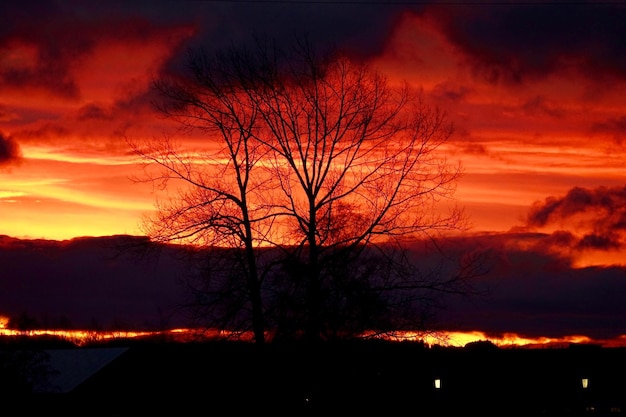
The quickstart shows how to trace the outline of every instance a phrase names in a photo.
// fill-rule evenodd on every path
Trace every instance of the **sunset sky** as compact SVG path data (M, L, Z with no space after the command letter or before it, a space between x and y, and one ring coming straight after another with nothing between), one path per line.
M454 195L473 223L464 239L471 246L493 247L508 254L497 268L511 267L520 282L503 291L498 312L509 298L541 287L542 297L536 306L553 296L559 300L549 310L589 303L575 322L584 322L600 336L626 334L626 257L626 41L626 2L526 1L473 2L297 1L133 1L79 2L71 1L1 2L0 7L0 234L16 238L64 240L82 236L139 235L141 217L152 212L157 195L149 184L132 181L140 172L126 140L152 139L171 131L172 125L158 116L152 106L151 80L166 68L181 64L189 47L203 46L211 49L250 42L255 33L286 41L305 32L316 42L331 42L386 74L392 82L404 80L422 90L429 103L446 111L456 130L446 146L447 159L460 162L464 172ZM531 261L540 258L554 267L549 274ZM459 320L468 312L460 308L449 316ZM604 308L600 314L591 307L596 300ZM560 333L578 332L567 323ZM590 282L601 283L596 291Z

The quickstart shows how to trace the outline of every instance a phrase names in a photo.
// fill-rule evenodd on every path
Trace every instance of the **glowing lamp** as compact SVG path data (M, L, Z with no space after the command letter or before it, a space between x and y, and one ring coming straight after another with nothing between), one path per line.
M435 380L434 378L434 388L437 389L441 389L441 380L440 378L436 378Z
M582 378L581 380L582 388L584 389L588 388L589 383L589 379L587 378Z

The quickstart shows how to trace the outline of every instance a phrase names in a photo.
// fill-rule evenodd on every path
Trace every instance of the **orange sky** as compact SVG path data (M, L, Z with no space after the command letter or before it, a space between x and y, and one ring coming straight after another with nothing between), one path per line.
M138 171L123 138L139 139L160 136L166 129L146 99L151 77L186 43L192 41L197 32L194 20L167 26L120 18L124 32L105 33L105 28L115 22L99 21L100 27L91 27L75 18L70 23L83 28L91 42L89 50L75 55L59 53L64 71L57 80L10 82L10 71L38 75L45 47L33 35L10 35L0 46L0 69L6 78L0 87L0 131L4 141L18 145L20 159L4 161L0 173L0 233L16 237L62 239L78 236L140 233L140 215L151 212L156 197L148 184L137 184L130 179ZM441 9L428 8L422 12L402 12L388 32L381 51L366 58L393 80L404 79L423 90L432 101L448 112L457 129L448 146L448 159L461 161L465 174L458 184L456 196L472 219L474 231L505 231L523 224L522 219L534 201L564 194L573 187L621 186L625 182L624 151L621 141L626 110L625 77L606 78L583 72L574 63L541 76L531 76L519 82L495 82L481 75L478 67L442 27L446 25ZM41 29L51 36L67 37L60 18L57 26L52 23Z
M183 7L171 2L117 2L79 5L68 1L44 1L26 5L11 0L0 6L0 137L0 234L19 238L70 239L77 236L140 235L141 217L150 214L158 196L151 185L131 180L141 173L125 139L136 141L174 134L173 125L160 118L151 105L150 82L163 68L177 68L187 48L202 45L212 48L249 41L253 33L266 33L279 39L296 30L309 30L317 42L331 41L385 73L392 82L405 80L423 91L428 101L446 111L456 130L445 148L447 159L461 162L464 174L457 184L456 198L474 224L469 233L501 239L495 246L543 252L568 258L571 267L624 265L626 210L626 85L625 6L620 4L485 2L418 2L412 5L354 4L343 2L185 2Z

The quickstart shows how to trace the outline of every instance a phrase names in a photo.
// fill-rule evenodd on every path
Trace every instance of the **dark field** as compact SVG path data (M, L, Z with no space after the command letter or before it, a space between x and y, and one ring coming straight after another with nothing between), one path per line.
M602 348L591 346L543 349L498 349L491 345L478 345L461 348L424 347L418 344L378 342L356 342L322 345L314 349L301 345L271 345L260 352L254 345L222 342L199 343L136 343L90 378L68 393L36 394L17 399L24 415L47 415L53 411L58 415L103 416L140 416L165 415L188 416L231 416L252 414L302 416L358 415L403 416L459 416L464 415L493 416L617 416L626 414L626 350L621 348ZM434 378L441 378L441 389L434 388ZM588 388L582 388L581 378L589 378Z

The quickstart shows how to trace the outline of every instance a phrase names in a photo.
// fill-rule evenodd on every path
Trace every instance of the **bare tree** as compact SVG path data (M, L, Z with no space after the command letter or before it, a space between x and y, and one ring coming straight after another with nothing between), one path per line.
M338 53L317 55L310 43L297 41L292 49L282 50L260 40L253 51L235 48L212 55L200 50L189 55L190 77L177 79L162 77L154 84L165 100L159 108L166 116L177 119L184 127L203 130L209 143L222 144L215 153L189 155L189 151L174 147L168 139L153 141L145 147L133 146L145 161L163 168L148 178L165 186L174 178L187 186L177 197L158 207L158 216L148 221L147 234L158 241L183 241L204 247L217 246L232 248L243 255L237 272L246 278L245 302L233 305L250 305L255 340L262 343L267 328L293 336L303 333L310 342L338 335L349 327L358 332L371 327L396 329L401 320L391 317L403 308L415 316L415 301L424 299L423 291L458 291L466 275L458 274L448 277L417 273L408 254L409 243L422 238L436 242L437 233L465 227L462 211L455 207L443 212L438 206L439 200L452 198L461 167L448 164L440 149L453 131L443 112L428 106L406 85L395 87L381 74ZM269 251L281 264L280 271L265 264L260 273L260 257ZM367 317L382 318L368 323ZM351 320L359 323L348 327Z
M239 84L246 78L238 54L221 54L218 59L209 61L204 53L190 53L189 60L190 77L183 79L163 77L153 82L162 99L156 106L163 114L178 121L185 130L200 130L206 135L207 145L212 151L194 152L174 144L167 137L140 145L131 142L132 149L150 166L155 165L161 169L146 171L148 180L166 189L172 180L183 183L175 197L157 204L157 216L143 221L144 230L151 239L161 242L179 242L205 248L218 248L218 256L210 259L215 260L225 258L225 248L232 248L228 275L234 279L244 277L245 301L227 307L216 314L224 316L223 326L232 325L233 321L227 319L237 317L232 311L248 306L255 340L259 344L266 342L259 274L257 268L257 250L271 222L267 206L262 204L263 194L267 189L260 171L252 176L253 171L266 152L254 136L259 124L258 111L243 91L245 84ZM221 294L233 293L238 284L227 287ZM216 262L212 262L209 269L216 270ZM238 297L222 297L231 300Z
M322 316L327 307L323 305L329 290L339 279L335 272L338 259L355 265L364 247L375 246L388 254L416 238L431 237L439 231L464 227L462 211L455 208L444 214L437 207L438 199L451 197L460 172L459 165L450 166L438 151L453 131L442 112L427 106L405 85L399 88L392 87L384 76L339 54L319 57L307 41L298 43L287 55L264 55L261 61L275 64L265 66L256 89L249 91L265 125L254 136L270 150L275 174L281 189L274 196L274 203L280 215L286 239L277 245L295 244L296 250L292 253L303 265L302 270L306 276L305 335L311 339L321 338L327 326ZM400 281L398 274L394 283L386 282L385 289L437 287L432 283Z

